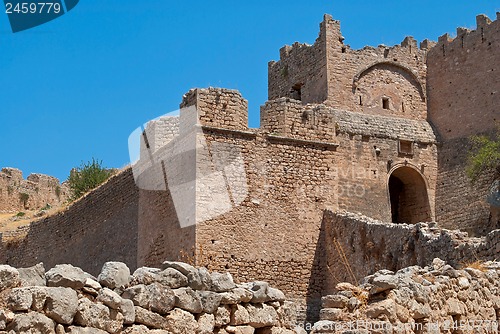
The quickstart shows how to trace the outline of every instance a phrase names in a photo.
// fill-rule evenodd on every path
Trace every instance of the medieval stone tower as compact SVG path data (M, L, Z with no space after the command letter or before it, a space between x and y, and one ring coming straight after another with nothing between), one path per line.
M23 242L9 248L0 243L0 260L20 266L43 260L48 266L69 261L93 273L107 260L121 260L133 267L140 265L157 265L166 259L190 259L213 270L230 271L237 281L267 280L301 303L312 318L317 314L321 295L331 292L331 277L346 278L343 270L329 255L332 242L325 231L337 221L330 219L335 212L343 211L360 214L380 221L384 235L376 236L366 224L350 235L340 233L345 251L367 264L375 257L371 270L381 263L392 270L428 260L416 251L417 240L412 235L403 243L395 232L406 233L421 222L437 222L437 227L482 232L490 214L484 200L492 175L486 175L474 185L464 175L470 135L493 132L499 119L500 21L495 22L479 14L476 30L458 29L456 39L444 34L437 43L425 40L419 44L411 37L405 38L400 45L371 47L354 50L344 43L339 22L325 14L318 37L313 45L295 43L280 50L280 59L269 63L268 101L261 107L261 126L257 129L248 128L247 102L238 91L218 88L192 89L182 97L180 119L161 118L148 124L141 153L152 161L150 170L138 175L127 169L78 203L66 213L32 224ZM189 132L186 123L194 117L197 121L192 128L202 134L205 154L194 158L205 162L216 157L214 152L241 161L242 169L232 169L216 165L192 172L196 176L220 175L227 186L227 206L217 214L186 227L178 209L179 200L171 189L184 184L175 177L168 177L168 159L154 158L176 149L175 135ZM219 202L205 193L194 195L195 204L212 208ZM42 241L47 238L76 251L55 252ZM164 175L146 187L136 187L148 173ZM232 184L245 184L245 192L235 192ZM361 264L355 273L361 278L368 269ZM409 254L404 263L397 261L400 254ZM67 221L78 221L78 234L73 224ZM92 254L85 254L80 249L92 249ZM189 152L198 152L198 143Z

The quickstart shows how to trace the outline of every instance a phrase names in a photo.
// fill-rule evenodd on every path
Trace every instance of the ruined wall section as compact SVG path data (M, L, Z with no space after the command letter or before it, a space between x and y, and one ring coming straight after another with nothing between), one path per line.
M457 270L439 258L435 258L432 263L425 267L415 266L404 268L396 272L383 270L364 278L360 288L344 282L338 285L340 292L323 297L323 307L321 311L321 321L316 323L311 333L316 334L338 333L347 334L354 331L371 332L422 333L494 333L498 332L498 315L500 311L499 275L500 271L500 264L494 261L464 267Z
M193 253L196 246L195 233L196 226L181 227L178 215L175 209L171 191L170 193L168 181L163 178L163 171L160 164L155 164L152 168L147 170L148 175L144 175L140 176L137 182L139 186L137 241L137 261L139 266L151 266L158 265L167 259L174 260L194 261ZM142 177L148 178L148 187L143 188ZM158 182L157 186L151 186L151 180ZM161 155L162 150L155 152ZM177 180L169 180L174 183Z
M276 62L271 60L268 65L268 100L273 100L281 97L285 97L301 101L304 103L321 103L326 100L328 95L327 88L327 81L326 32L324 23L321 23L319 36L313 45L303 44L297 42L290 46L286 45L280 49L280 60Z
M408 37L399 45L391 47L381 45L376 48L372 47L366 47L360 50L354 50L344 43L339 22L326 15L324 21L326 28L327 69L328 77L328 98L325 104L341 109L372 114L388 115L407 118L426 119L426 95L425 90L426 68L425 62L428 42L422 44L420 49L413 37ZM385 106L383 100L387 101Z
M461 228L478 233L488 224L489 210L485 199L488 188L493 180L493 175L486 175L473 186L465 174L467 156L471 148L469 136L482 133L490 133L494 131L500 118L498 107L498 95L500 91L500 82L498 72L500 68L500 56L497 51L500 43L500 23L498 19L492 22L485 15L478 15L477 20L477 27L474 31L458 27L456 39L451 40L447 34L440 37L437 45L429 51L427 63L428 67L428 94L429 120L437 131L442 142L439 152L439 175L437 192L438 204L436 219L444 226L451 228Z
M140 157L142 158L148 156L167 144L179 134L179 117L173 116L162 116L155 120L153 120L147 123L143 132L143 138L140 142Z
M30 174L25 180L21 171L14 168L3 168L0 172L0 212L9 213L14 213L26 210L35 210L40 209L48 205L55 207L64 204L67 200L69 196L69 189L66 183L61 184L57 178L42 174Z
M499 230L493 231L484 237L479 238L469 237L467 233L462 231L442 229L435 223L421 223L413 225L401 224L388 224L355 214L342 212L325 212L325 239L327 243L327 262L330 269L330 278L326 282L324 294L328 294L333 292L337 283L347 281L354 283L352 278L340 257L339 249L335 247L334 240L338 242L344 252L356 278L359 282L364 276L370 275L381 269L396 271L406 267L414 265L425 266L431 264L434 258L439 257L456 268L466 263L472 263L478 260L495 260L500 250L500 235Z
M323 209L333 202L334 194L328 172L328 167L334 163L336 155L335 151L313 143L297 145L294 141L281 138L270 138L265 135L258 135L253 138L240 133L223 133L206 130L207 141L209 146L222 142L231 144L243 151L248 189L248 195L242 203L227 213L196 225L196 263L217 270L230 271L239 282L251 279L268 280L285 290L289 296L305 305L306 298L318 299L322 280L320 273L321 264L314 261L314 254L320 243L321 213Z
M236 130L244 130L248 129L248 103L237 90L217 88L210 87L205 89L193 89L184 95L180 108L184 108L195 105L197 106L199 121L201 125L231 129Z
M327 141L333 142L335 138L336 125L335 118L332 111L324 105L309 104L304 106L300 101L287 98L279 98L279 99L268 101L261 108L261 129L277 136L285 136L293 138L306 140Z
M58 263L69 263L79 266L94 275L98 273L104 262L116 259L124 262L133 269L137 267L137 249L138 195L131 169L127 169L113 176L105 183L76 202L65 210L50 216L34 221L29 225L14 231L0 234L0 263L24 267L43 262L48 266L53 266Z

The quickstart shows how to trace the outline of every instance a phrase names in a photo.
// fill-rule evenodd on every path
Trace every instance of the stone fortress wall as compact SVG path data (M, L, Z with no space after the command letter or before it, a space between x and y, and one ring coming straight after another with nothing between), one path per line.
M34 210L43 208L48 204L51 206L59 206L67 201L69 194L69 188L65 183L61 184L57 178L42 174L31 174L24 180L22 171L14 168L2 168L0 172L0 213L15 213L27 210Z
M236 91L216 88L190 90L183 98L181 108L194 106L208 150L222 143L232 145L242 154L249 191L243 202L221 215L194 226L181 228L166 179L163 190L139 189L129 168L73 206L66 213L31 224L26 239L14 244L3 241L0 261L26 267L42 260L49 265L71 262L94 274L103 261L114 259L126 262L131 267L157 265L166 259L188 258L213 270L230 272L237 281L266 280L300 303L312 320L318 315L321 298L332 285L324 271L331 263L340 273L343 269L336 261L330 238L336 235L349 258L366 271L379 269L376 261L366 266L358 263L360 254L355 245L368 249L389 243L396 248L386 254L397 258L402 235L407 239L408 255L402 263L379 261L393 269L414 264L424 265L431 257L418 258L415 246L421 225L394 225L390 222L414 223L437 220L436 234L442 233L439 227L478 229L487 223L487 208L478 207L486 195L484 185L476 186L479 191L467 195L466 199L458 197L467 186L463 173L463 160L447 166L446 156L463 147L463 136L458 142L441 135L439 115L452 109L436 109L434 99L437 94L451 94L453 87L444 89L430 71L449 59L436 51L439 46L425 40L418 49L414 40L408 37L400 46L351 50L342 40L338 22L325 15L319 38L313 46L299 45L282 49L280 61L269 64L269 100L261 109L261 129L248 129L247 101ZM324 210L355 212L384 222L380 229L381 237L366 238L361 231L346 235L348 224L340 231L327 222L330 216ZM194 115L181 115L179 123L166 118L151 122L146 130L148 141L140 150L145 154L162 150L163 144L182 129L182 118L188 119ZM438 252L442 249L454 250L445 234L428 249ZM462 94L475 96L487 88L477 85ZM487 248L475 255L488 259L497 247ZM482 26L484 39L489 29L497 29L497 21ZM448 74L446 69L439 76L457 75L464 82L471 73ZM477 48L473 63L481 63L480 54L489 50ZM453 120L457 122L464 111L454 108ZM493 76L487 90L495 89L499 81ZM399 231L396 237L384 237L392 228ZM83 252L90 245L98 245L92 254ZM59 248L45 242L55 236ZM494 99L487 96L487 106L496 106ZM481 241L487 246L494 234ZM492 65L496 71L499 62L494 57ZM467 213L478 217L466 222ZM470 31L470 38L482 37ZM473 128L470 133L480 132L480 128ZM38 254L36 259L25 254ZM499 112L488 108L494 116ZM339 63L347 67L342 72ZM370 274L363 270L359 275Z
M42 262L51 267L61 263L71 263L95 275L104 262L114 260L126 262L136 269L137 247L137 223L139 195L130 169L126 169L110 178L107 182L82 198L67 208L53 215L44 217L34 221L30 224L9 232L0 233L0 263L16 266L29 266Z
M488 220L488 210L485 206L484 195L493 180L493 175L486 175L475 184L471 184L464 172L470 145L468 137L475 134L488 134L498 128L500 83L498 72L500 68L500 55L498 51L500 44L500 28L499 13L497 13L497 20L492 22L484 15L477 15L477 27L474 31L458 27L456 39L450 39L447 34L440 37L437 45L428 52L428 68L427 79L429 100L428 105L429 120L439 135L440 146L438 152L438 179L436 185L436 192L439 199L436 203L436 219L443 227L472 230L478 226L484 225Z

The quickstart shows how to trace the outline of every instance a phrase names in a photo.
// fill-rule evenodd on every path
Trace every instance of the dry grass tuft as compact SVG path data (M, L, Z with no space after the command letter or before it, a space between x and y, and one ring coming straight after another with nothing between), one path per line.
M485 265L485 262L481 260L476 260L472 262L463 262L461 265L462 269L467 268L471 268L484 272L488 271L488 269Z

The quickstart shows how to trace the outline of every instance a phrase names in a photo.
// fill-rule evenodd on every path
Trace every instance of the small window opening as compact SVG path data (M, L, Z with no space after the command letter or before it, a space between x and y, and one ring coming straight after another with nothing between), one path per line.
M362 106L363 105L362 101L362 97L360 94L359 99L359 105Z
M342 53L346 53L346 48L344 45L341 50Z
M401 154L408 155L412 155L413 153L413 141L401 140L399 140L398 143L398 152Z
M401 103L402 112L405 112L405 109L404 102Z
M291 91L291 98L295 99L296 100L300 100L301 102L301 90L303 85L302 83L298 83L294 85L293 84Z
M389 107L389 98L387 97L383 97L382 100L382 105L383 109L387 109L388 111Z

